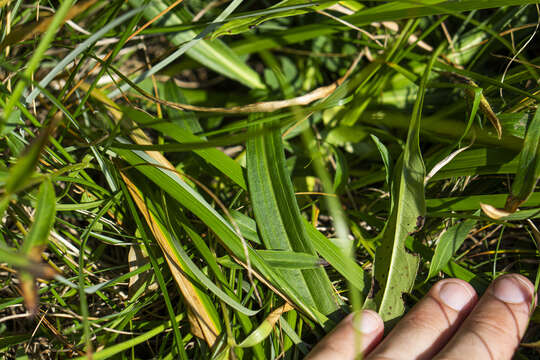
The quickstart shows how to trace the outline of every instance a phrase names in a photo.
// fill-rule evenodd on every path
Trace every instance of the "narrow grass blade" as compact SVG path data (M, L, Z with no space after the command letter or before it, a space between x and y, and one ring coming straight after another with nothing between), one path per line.
M423 3L415 1L395 1L359 11L352 15L346 16L342 19L356 26L368 25L373 22L394 21L424 16L451 14L457 12L506 6L533 4L538 0L493 0L489 1L469 0L465 1L430 1L430 3ZM316 24L310 24L287 29L279 32L272 32L271 35L251 37L246 40L240 40L231 47L240 55L281 47L285 45L298 43L318 37L323 37L346 30L346 26L329 20ZM433 6L435 2L437 6Z
M0 117L0 133L2 132L5 122L10 116L11 112L17 103L25 88L25 79L30 79L38 67L50 44L52 42L57 31L60 27L74 0L65 0L60 6L56 12L49 26L43 36L37 48L33 52L32 56L26 65L25 69L22 73L22 79L18 81L4 108L4 113L2 117Z
M50 179L46 178L40 187L36 207L36 211L34 217L34 221L24 241L20 251L25 254L27 254L33 260L38 262L41 257L41 253L43 249L47 245L49 233L54 223L56 214L56 200L54 188Z
M370 136L377 147L383 161L383 162L385 169L386 181L387 185L390 185L390 179L392 172L391 161L390 154L386 146L382 143L378 137L372 134Z
M3 195L0 199L0 216L3 214L10 201L11 196L24 188L30 181L43 151L49 139L49 136L56 126L59 119L57 118L50 124L41 130L39 134L9 170L9 174L5 182L5 190Z
M102 360L107 359L117 354L127 350L133 348L137 345L145 342L163 332L171 326L170 322L166 322L146 332L135 337L120 343L107 347L96 352L92 354L92 360ZM186 313L182 313L176 317L176 321L179 322L184 319ZM75 360L87 360L88 356L87 355L75 358Z
M294 4L294 1L288 1L284 2L281 2L263 11L256 11L236 16L236 17L222 26L212 34L212 39L226 35L234 35L246 32L265 22L273 19L277 19L312 12L316 9L318 10L322 10L336 3L338 1L327 1L315 4L305 3Z
M81 43L67 55L51 70L47 74L39 83L39 87L45 88L59 73L64 71L67 65L75 59L79 55L98 40L104 36L107 32L126 21L144 9L145 8L139 8L130 11L119 17L98 31ZM40 89L36 87L26 98L26 103L30 103L38 96ZM62 6L68 2L66 1Z
M46 15L41 17L38 21L16 27L6 36L0 44L0 53L4 51L5 47L24 41L47 31L55 17L51 15L49 16ZM73 18L84 11L97 2L97 0L89 0L76 4L70 8L63 20L65 22Z
M523 147L520 153L518 167L512 186L512 190L506 202L505 210L511 212L515 212L519 206L527 200L534 191L537 182L540 177L540 111L538 108L528 125Z
M507 194L489 194L487 195L480 195L460 196L444 198L428 199L427 198L426 203L428 210L432 212L437 211L475 211L479 209L481 203L488 203L494 207L499 208L503 208L505 204L505 200L508 198ZM523 206L532 207L536 207L540 206L540 192L533 192Z

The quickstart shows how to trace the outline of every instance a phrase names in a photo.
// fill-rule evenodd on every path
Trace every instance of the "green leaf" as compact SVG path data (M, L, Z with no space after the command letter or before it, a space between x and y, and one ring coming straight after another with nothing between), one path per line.
M56 11L54 16L37 47L32 51L32 55L28 61L25 64L24 70L22 72L22 78L16 83L15 87L4 108L4 112L0 119L0 132L2 132L6 122L9 118L13 109L19 101L20 96L22 95L26 86L26 79L29 79L34 76L34 72L38 69L39 65L56 33L63 23L66 16L74 0L65 0Z
M299 15L314 11L315 9L322 10L336 3L338 1L327 1L320 3L308 3L304 0L286 0L264 10L254 11L244 14L240 14L233 19L222 26L212 34L212 39L225 35L234 35L249 31L255 27L269 20Z
M426 281L433 277L445 267L459 248L460 248L467 236L476 223L477 219L469 219L454 225L449 228L439 237L435 251L431 263Z
M150 180L179 202L183 206L204 222L216 235L223 246L237 258L246 264L246 251L252 267L278 289L280 293L300 308L309 316L322 324L327 321L326 317L303 299L292 285L273 269L247 244L241 239L230 224L195 190L182 180L179 174L171 170L163 168L160 163L144 152L119 149L114 151L131 165L137 165L136 168Z
M518 170L512 184L512 190L510 195L507 200L505 208L507 211L514 212L521 204L527 200L534 191L537 182L540 177L540 109L537 109L528 126L524 141L523 148L520 153L518 166Z
M276 323L285 312L292 310L292 308L289 304L285 304L271 312L265 320L247 337L239 344L236 346L246 348L255 346L269 336L274 327Z
M363 127L357 126L338 126L340 127L333 128L328 134L325 140L327 143L338 146L344 146L351 143L357 143L363 140L368 135Z
M209 41L201 39L197 39L197 43L185 52L188 56L205 66L225 76L238 81L251 88L257 88L261 89L265 87L261 81L258 74L248 66L224 43L219 40ZM164 0L152 0L143 11L144 16L148 21L154 18L169 6ZM169 40L174 46L180 46L189 41L196 39L198 34L192 30L175 33ZM160 24L164 26L172 26L191 21L190 19L182 18L180 14L174 11L169 11ZM143 6L144 0L129 0L130 4L135 8L139 8Z
M352 258L342 255L343 253L342 249L337 245L327 238L320 232L309 222L305 219L303 219L304 226L308 235L313 243L316 250L320 255L324 259L337 271L362 293L367 294L370 278L356 262Z
M448 1L431 0L427 4L414 1L395 1L359 11L352 15L342 17L342 19L359 27L373 22L394 21L425 16L448 14L457 12L506 6L532 4L537 0L482 0ZM346 25L339 24L334 20L326 20L316 24L310 24L287 29L279 32L273 32L269 35L253 37L247 40L238 41L231 47L239 54L248 54L253 52L282 47L288 44L292 44L341 32L347 29Z
M426 200L426 204L430 212L437 211L474 211L480 209L480 203L489 204L497 208L503 208L508 195L506 194L489 194L487 195L476 195L452 197L445 198L429 199ZM534 207L540 206L540 192L536 192L531 194L531 195L523 205L523 206ZM520 213L516 213L517 216Z
M310 269L319 268L325 263L319 257L311 254L296 252L277 250L260 250L256 251L273 267L287 269Z
M153 117L146 113L126 106L120 106L123 113L132 120L140 124L154 129L159 131L164 135L172 138L182 144L188 145L185 151L189 151L189 143L197 143L204 146L206 142L200 137L193 134L189 129L183 128L177 124ZM206 148L193 149L195 153L224 174L245 190L247 187L243 175L242 167L238 163L216 148L212 148L213 144L209 144Z
M336 169L335 170L333 185L333 191L336 193L340 193L347 184L349 177L349 170L347 160L345 156L339 148L331 146L331 150L334 155Z
M376 305L383 320L392 323L400 317L405 310L402 297L404 293L410 292L414 284L419 261L417 257L407 252L405 248L406 239L415 229L418 217L425 215L425 203L424 186L425 168L419 145L419 136L424 96L429 75L439 52L443 49L441 45L434 53L423 75L420 85L417 100L414 107L404 151L394 168L394 176L391 188L391 209L389 218L383 231L381 244L376 249L374 265L374 275L380 289L365 305L369 307Z
M5 190L6 194L11 194L15 193L21 189L27 184L31 177L39 160L41 153L47 142L51 130L50 127L43 128L40 133L28 147L26 151L18 158L16 162L9 170L9 175L6 181Z
M389 186L390 184L390 179L392 172L390 157L390 154L386 146L380 141L378 137L372 134L370 136L376 145L379 152L383 161L386 177L386 182Z
M56 214L56 200L54 188L50 179L45 177L45 180L40 187L37 202L36 210L33 223L28 234L25 239L21 249L21 253L28 254L36 248L41 248L47 244L50 231L54 223Z
M285 250L316 255L313 245L308 237L302 224L302 216L295 198L293 186L286 169L284 151L280 130L273 130L269 134L250 138L247 143L247 167L248 181L253 209L263 243L268 250ZM338 301L327 275L324 269L300 270L282 270L283 276L289 279L290 283L302 296L306 303L316 305L318 310L326 315L333 313L338 309ZM261 129L263 125L256 125L255 129Z
M230 214L232 218L236 223L241 232L243 237L248 240L252 241L260 245L261 243L257 233L257 229L256 222L251 218L244 214L239 211L233 210L229 210Z

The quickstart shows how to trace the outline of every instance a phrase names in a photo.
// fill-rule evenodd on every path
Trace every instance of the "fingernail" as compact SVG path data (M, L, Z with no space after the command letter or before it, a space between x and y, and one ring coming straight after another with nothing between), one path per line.
M464 308L471 300L475 296L471 292L471 290L467 288L459 282L452 281L448 281L442 285L439 291L439 297L445 304L453 309L458 311Z
M353 325L355 329L365 334L371 333L378 329L381 323L377 314L369 310L366 310L359 313L354 316Z
M512 276L504 276L496 280L496 281L493 287L493 294L500 300L507 303L511 303L515 304L524 302L525 301L529 302L532 298L532 294L534 290L532 286L528 281L517 276L510 275Z

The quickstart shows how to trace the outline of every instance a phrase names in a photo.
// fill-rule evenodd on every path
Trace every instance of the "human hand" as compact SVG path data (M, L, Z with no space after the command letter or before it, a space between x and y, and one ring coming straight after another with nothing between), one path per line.
M306 358L310 360L335 359L344 360L355 359L361 351L367 360L450 359L482 360L487 359L511 359L525 333L531 313L534 308L531 304L536 302L534 287L530 281L521 275L509 274L500 277L492 283L479 301L471 285L459 279L444 279L435 284L421 301L412 308L397 324L383 341L384 323L375 311L363 310L360 317L350 313L335 329L319 342ZM361 344L357 345L356 339L361 339Z

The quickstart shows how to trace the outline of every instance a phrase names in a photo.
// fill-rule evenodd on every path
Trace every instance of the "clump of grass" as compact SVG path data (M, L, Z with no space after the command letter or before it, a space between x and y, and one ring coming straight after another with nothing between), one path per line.
M232 1L86 1L61 5L0 0L0 215L0 353L9 358L157 358L161 359L300 358L349 311L363 307L379 310L389 327L441 277L460 277L482 292L490 281L505 272L519 272L538 284L540 193L536 182L540 176L537 42L538 8L530 1L391 2L387 3L284 1L278 4ZM525 343L537 341L538 315L535 311ZM527 358L536 351L532 347L520 349L517 357Z

